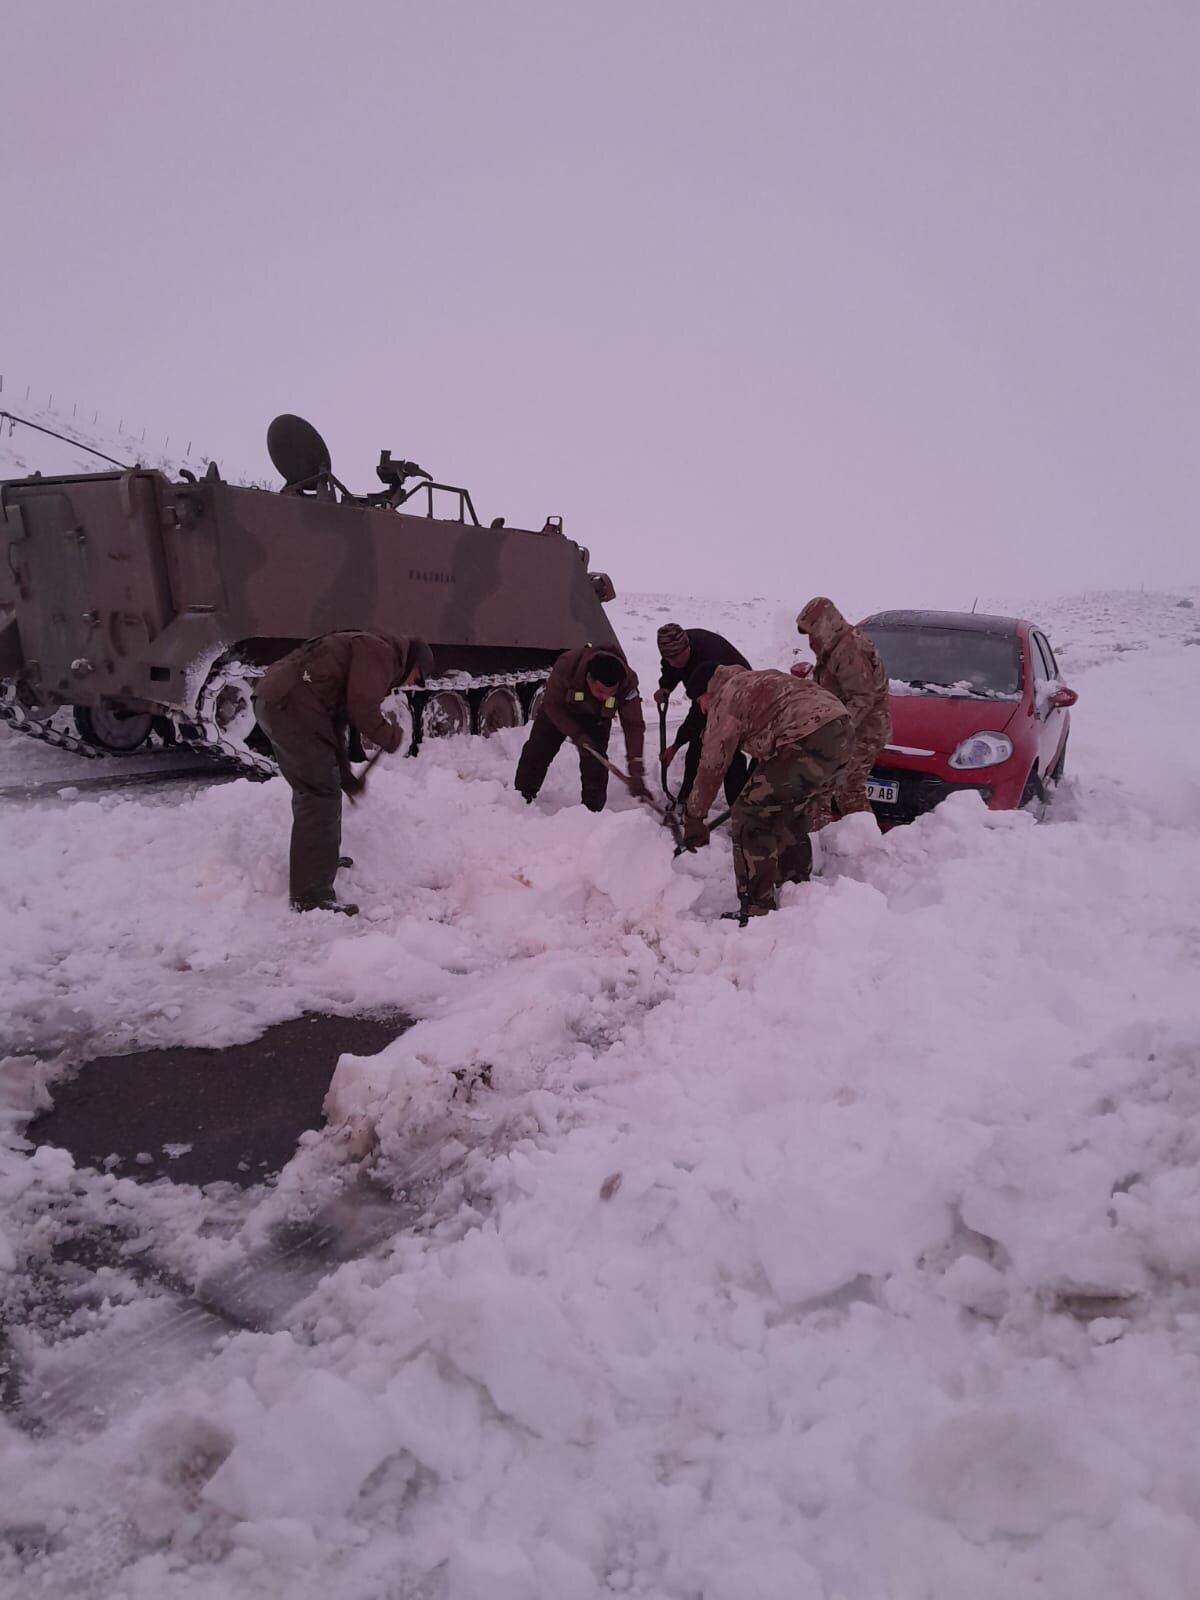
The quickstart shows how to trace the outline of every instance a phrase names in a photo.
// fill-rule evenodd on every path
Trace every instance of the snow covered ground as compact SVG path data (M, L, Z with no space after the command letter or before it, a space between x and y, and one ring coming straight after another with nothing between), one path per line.
M8 389L0 392L0 411L17 420L0 420L0 479L16 478L37 472L58 475L112 471L112 463L128 465L136 463L177 476L181 467L198 476L206 471L211 457L196 448L194 441L172 440L152 434L146 429L124 429L122 421L115 425L95 413L91 421L75 407L69 415L64 406L53 407L52 396L46 406L23 396L19 385L10 384ZM224 476L235 481L247 481L233 463L220 462Z
M24 1405L0 1412L0 1586L15 1595L322 1600L587 1600L611 1594L682 1600L1191 1600L1200 1562L1200 929L1200 605L1197 591L1092 596L1035 607L1078 691L1066 780L1045 824L962 800L882 839L852 818L829 834L822 876L745 931L714 919L734 902L727 841L675 863L665 831L621 797L598 819L577 806L577 771L561 757L536 808L510 788L520 734L455 742L375 770L368 799L346 818L358 920L286 912L287 790L238 782L163 799L135 792L6 805L0 927L8 1149L0 1152L0 1298L27 1318L8 1335ZM84 1050L236 1040L309 1007L348 1012L386 1003L420 1020L381 1056L339 1065L328 1128L240 1212L224 1191L148 1186L22 1147L18 1129L47 1072ZM273 1227L324 1215L361 1163L407 1203L406 1226L316 1280L302 1276L245 1332L200 1309L170 1313L116 1252L51 1319L28 1310L30 1276L81 1217L150 1251L182 1281L247 1282ZM710 604L636 595L617 603L615 622L651 690L654 628L666 618L722 628L760 665L791 660L795 603ZM0 783L81 775L81 762L0 737Z

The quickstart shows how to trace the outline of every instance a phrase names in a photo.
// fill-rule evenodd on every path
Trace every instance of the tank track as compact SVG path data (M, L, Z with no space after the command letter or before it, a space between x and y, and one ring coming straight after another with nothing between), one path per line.
M41 720L27 715L21 708L13 680L4 680L0 685L0 720L12 730L55 748L91 759L98 758L108 753L81 737L73 726L71 708L61 708L51 716ZM72 721L70 732L65 724Z
M48 717L40 719L29 716L21 709L13 682L0 682L0 722L12 730L54 748L89 759L107 758L117 760L144 756L148 753L190 750L202 755L212 764L247 772L247 762L223 741L208 741L195 725L163 713L160 720L172 723L173 738L168 739L155 729L138 747L128 750L118 750L95 744L81 735L75 726L72 707L61 707ZM275 773L274 763L270 763L270 771L260 774L267 778Z
M134 750L118 751L99 746L82 737L74 726L72 709L65 706L41 721L22 710L13 680L0 680L0 722L17 732L53 747L89 759L143 756L150 751L187 749L202 755L213 765L264 782L279 773L275 759L249 747L245 741L255 726L253 719L239 718L245 738L239 735L237 726L223 728L217 717L217 706L224 690L234 688L249 692L264 669L235 659L215 663L199 692L194 719L162 712L161 719L170 722L174 739L166 740L157 731ZM429 681L420 691L397 690L410 704L411 725L415 730L419 723L413 704L414 695L422 696L444 690L465 694L494 687L518 688L547 681L549 669L532 669L508 673L478 675L456 672ZM421 739L414 737L409 752L415 754Z

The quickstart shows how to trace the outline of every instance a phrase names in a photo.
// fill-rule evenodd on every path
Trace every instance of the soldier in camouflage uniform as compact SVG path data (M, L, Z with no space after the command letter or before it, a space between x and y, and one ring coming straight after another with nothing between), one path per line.
M835 806L839 816L871 811L865 784L874 764L891 735L888 675L870 638L848 622L830 600L820 596L809 601L797 618L797 630L808 637L817 662L812 675L816 684L837 697L844 704L852 723L852 746L850 755L834 789L814 802L807 820L813 833L832 821Z
M273 664L260 679L253 694L256 718L270 739L281 773L292 789L293 820L290 853L289 882L291 906L298 911L322 909L355 916L358 906L335 898L334 880L339 865L350 864L340 854L342 792L353 794L362 786L350 769L346 735L349 723L385 751L395 751L403 740L399 724L382 712L381 703L395 686L415 684L433 672L433 655L425 640L346 630L317 636Z
M813 683L775 670L755 671L729 666L703 667L689 685L707 719L699 771L687 805L685 840L692 848L708 843L708 831L703 819L711 805L734 750L740 746L758 762L732 809L733 851L740 911L730 914L742 923L775 909L779 882L804 882L811 874L812 854L805 809L833 787L849 754L851 723L846 709L836 697Z

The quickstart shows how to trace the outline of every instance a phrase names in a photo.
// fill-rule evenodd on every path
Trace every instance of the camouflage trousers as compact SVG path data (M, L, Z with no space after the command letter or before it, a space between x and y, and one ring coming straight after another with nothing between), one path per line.
M829 791L844 767L849 747L849 720L840 718L819 728L798 746L781 751L755 768L733 807L731 821L735 877L741 910L754 917L775 909L780 882L804 882L811 876L812 850L809 834L808 809Z
M885 712L867 717L853 733L849 757L833 788L816 799L809 807L808 826L810 832L816 832L833 820L834 815L843 816L856 812L871 812L871 807L866 788L867 779L890 735L890 720Z

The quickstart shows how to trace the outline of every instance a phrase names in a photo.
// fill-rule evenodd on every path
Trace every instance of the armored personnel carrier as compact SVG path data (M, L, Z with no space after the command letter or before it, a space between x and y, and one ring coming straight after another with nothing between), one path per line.
M269 664L307 638L332 630L358 628L424 636L434 647L438 677L420 689L397 691L395 707L414 753L423 738L461 732L490 733L528 720L555 656L585 642L617 644L602 605L615 594L607 575L588 572L589 552L563 535L561 519L550 517L539 531L481 525L467 490L435 482L421 467L381 452L378 492L354 495L332 474L329 452L317 431L297 416L280 416L268 430L268 451L284 482L280 492L226 482L213 465L202 478L185 472L179 481L140 467L64 477L35 476L0 483L0 718L17 730L84 755L133 752L153 743L194 746L260 777L274 772L269 745L255 723L251 698L254 681Z

